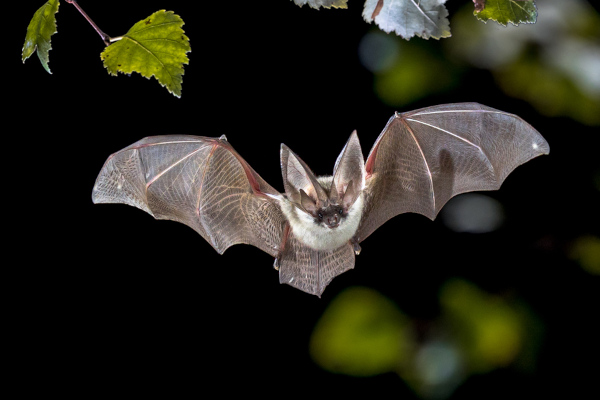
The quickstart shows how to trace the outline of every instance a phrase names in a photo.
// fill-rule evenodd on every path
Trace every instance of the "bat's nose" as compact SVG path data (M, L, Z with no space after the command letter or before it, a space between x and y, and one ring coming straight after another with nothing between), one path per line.
M328 217L327 216L326 222L329 228L333 228L338 226L339 224L339 218L337 214L332 215L334 216Z

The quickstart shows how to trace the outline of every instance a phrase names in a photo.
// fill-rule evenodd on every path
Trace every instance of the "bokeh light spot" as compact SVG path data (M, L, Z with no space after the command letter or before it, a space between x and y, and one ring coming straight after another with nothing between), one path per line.
M457 232L478 233L485 233L493 231L499 228L502 224L504 220L504 214L503 209L500 203L494 199L486 195L469 193L453 198L443 209L441 216L442 222L449 228Z

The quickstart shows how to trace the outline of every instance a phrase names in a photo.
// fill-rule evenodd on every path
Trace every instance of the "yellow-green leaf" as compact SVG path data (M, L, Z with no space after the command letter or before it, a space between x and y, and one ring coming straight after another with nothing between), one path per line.
M22 52L22 60L23 62L32 55L37 48L37 53L41 63L48 73L51 73L48 65L49 59L49 50L51 49L50 38L57 31L55 15L58 10L59 4L59 0L49 0L41 7L36 11L27 29L26 36Z
M189 39L181 28L184 23L180 17L172 12L161 10L134 25L130 30L117 41L108 46L100 55L110 75L115 75L119 72L129 74L136 71L146 78L154 76L160 84L164 86L177 97L181 96L182 77L184 73L183 64L188 64L189 59L186 54L191 51Z
M489 20L493 20L504 26L506 26L509 22L515 25L522 23L536 23L537 9L533 0L486 0L484 8L478 11L477 7L473 14L482 21L486 22Z

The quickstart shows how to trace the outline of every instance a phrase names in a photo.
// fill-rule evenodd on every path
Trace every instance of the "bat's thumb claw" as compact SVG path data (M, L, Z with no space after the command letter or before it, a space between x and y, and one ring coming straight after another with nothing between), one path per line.
M280 263L279 258L275 258L273 265L273 268L278 271L280 266Z

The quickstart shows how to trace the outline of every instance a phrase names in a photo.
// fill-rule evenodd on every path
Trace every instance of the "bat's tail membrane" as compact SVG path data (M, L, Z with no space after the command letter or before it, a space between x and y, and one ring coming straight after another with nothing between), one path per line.
M280 283L285 283L310 294L320 297L333 278L353 268L355 263L355 254L352 245L349 243L335 250L329 251L315 250L308 247L295 239L292 233L287 241L285 249L279 261L279 273Z

